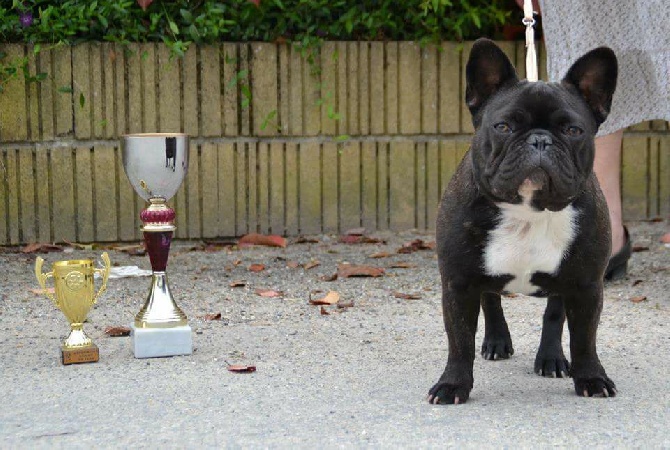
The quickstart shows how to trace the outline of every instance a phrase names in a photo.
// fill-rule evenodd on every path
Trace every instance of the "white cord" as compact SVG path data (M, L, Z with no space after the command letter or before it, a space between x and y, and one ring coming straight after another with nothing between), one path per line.
M528 81L533 82L538 81L538 71L534 37L534 30L535 20L533 17L532 0L524 0L524 18L522 22L526 27L525 37L526 39L526 77Z

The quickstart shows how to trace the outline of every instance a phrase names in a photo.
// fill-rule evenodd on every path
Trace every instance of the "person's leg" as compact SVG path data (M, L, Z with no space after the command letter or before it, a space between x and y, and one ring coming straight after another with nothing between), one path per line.
M624 244L625 238L622 217L622 210L620 186L621 162L621 149L622 143L623 129L610 134L595 138L595 150L594 171L607 202L612 230L612 255L617 254Z

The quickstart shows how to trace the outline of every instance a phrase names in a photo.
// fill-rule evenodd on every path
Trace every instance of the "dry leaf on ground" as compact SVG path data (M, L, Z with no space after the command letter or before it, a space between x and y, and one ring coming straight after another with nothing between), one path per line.
M217 320L221 320L222 316L221 313L215 313L213 314L207 314L204 316L204 320L209 321Z
M288 261L286 264L287 267L293 269L297 268L300 266L299 262L295 261Z
M287 244L286 239L278 235L264 235L255 233L251 233L244 236L239 239L238 243L240 246L251 245L261 245L275 247L286 247Z
M230 364L226 361L227 366L227 370L232 372L239 373L251 373L256 371L256 366L235 364L236 365Z
M358 235L344 235L339 237L338 242L345 244L378 244L386 242L380 239L366 236Z
M323 305L322 307L321 305L320 310L320 314L323 315L330 315L330 314Z
M258 295L262 297L271 298L276 298L284 296L282 295L284 294L280 291L276 291L271 289L256 289L255 292Z
M313 305L331 305L336 303L339 301L340 297L339 293L335 291L329 291L326 296L320 299L311 299L310 297L309 303Z
M370 266L363 265L343 264L338 264L337 274L339 278L358 277L379 277L384 275L384 269Z
M395 298L397 298L409 300L413 300L420 299L422 295L418 294L410 294L398 292L394 292L393 294Z
M204 245L205 243L204 252L218 252L224 250L229 250L233 248L236 244L236 242L229 240L208 240L204 241Z
M650 247L646 246L639 245L635 245L633 246L632 247L632 252L639 252L648 251Z
M40 253L59 252L63 251L63 247L54 244L46 243L33 243L25 246L21 249L22 253Z
M83 244L66 240L64 240L65 243L71 247L82 250L94 250L96 246L96 244L91 243L87 244Z
M645 296L635 296L631 298L630 297L630 301L634 303L639 303L647 300L647 297Z
M305 270L309 270L320 265L320 262L314 260L307 263L303 266Z
M247 285L247 281L245 280L235 280L229 283L229 287L243 287Z
M127 327L121 326L117 326L111 327L112 326L105 328L104 333L111 337L119 337L126 336L130 335L131 331L131 329Z
M111 246L112 250L113 250L125 253L131 256L144 256L146 253L146 249L143 243L138 244L120 245Z
M260 272L266 269L264 264L251 264L248 269L249 271L254 272Z
M372 254L368 257L376 259L389 257L393 255L392 254L387 252L379 252Z
M404 268L412 268L416 267L416 264L414 264L406 262L396 262L389 265L389 268L399 268L397 269Z
M660 238L660 242L664 243L665 244L670 244L670 233L666 233Z
M435 249L435 242L425 242L421 239L416 239L408 243L403 244L401 248L397 250L397 253L405 254L410 253L421 250L431 250Z
M336 272L335 274L329 275L324 275L321 277L319 278L323 281L328 282L336 281L338 277L338 275Z

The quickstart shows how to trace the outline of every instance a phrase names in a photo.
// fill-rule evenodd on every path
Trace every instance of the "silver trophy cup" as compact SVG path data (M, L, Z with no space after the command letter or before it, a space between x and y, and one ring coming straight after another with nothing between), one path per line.
M146 302L135 318L132 335L134 353L137 358L157 357L179 355L192 353L191 331L186 316L176 303L170 291L166 272L169 250L175 227L174 223L175 211L165 203L176 194L188 171L189 142L187 134L175 133L126 134L122 140L122 156L125 173L134 189L149 205L140 214L145 245L150 259L153 273L151 287Z

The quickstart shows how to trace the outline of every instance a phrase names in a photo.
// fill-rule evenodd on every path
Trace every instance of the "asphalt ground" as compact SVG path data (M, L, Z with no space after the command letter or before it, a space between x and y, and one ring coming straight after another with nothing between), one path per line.
M339 243L336 235L311 236L308 243L289 238L287 248L260 246L244 248L175 241L168 266L170 285L193 330L194 353L189 356L135 360L128 337L108 337L106 327L129 325L145 300L150 278L132 277L109 280L108 289L89 314L85 329L100 349L99 363L62 366L59 348L69 329L65 316L43 296L35 293L34 253L23 254L12 248L0 251L0 395L0 448L416 448L473 447L670 448L670 402L669 387L670 249L658 241L670 228L667 222L629 224L635 247L627 278L606 285L604 309L598 335L599 357L620 392L614 399L576 397L571 379L546 379L532 371L545 300L520 296L503 300L516 352L510 360L494 361L475 360L475 386L466 405L428 405L425 395L445 367L447 345L441 316L439 275L434 250L397 253L398 248L415 240L434 241L433 235L417 233L369 233L384 242L361 244ZM325 282L345 262L385 269L383 277L344 277ZM45 272L57 260L100 257L101 249L71 249L46 255ZM150 269L148 258L108 249L113 265ZM337 291L345 308L309 304L329 291ZM256 366L254 373L229 372L228 364ZM258 295L271 289L282 293L274 299ZM251 264L263 264L261 271L250 271ZM400 298L395 294L408 294L415 299ZM477 342L483 338L481 321ZM217 321L205 316L222 314Z

